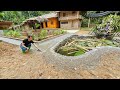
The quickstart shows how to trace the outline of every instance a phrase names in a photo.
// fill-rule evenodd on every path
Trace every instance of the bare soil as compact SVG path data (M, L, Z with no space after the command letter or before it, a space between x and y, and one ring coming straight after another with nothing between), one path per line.
M44 56L42 56L41 52L36 51L32 51L26 54L23 54L20 50L19 46L17 46L3 42L0 42L0 78L3 79L89 79L100 78L106 79L110 78L112 79L116 78L120 78L120 55L119 51L117 54L116 52L110 53L101 57L101 61L99 65L93 70L78 69L72 70L58 70L54 65L48 64L45 61Z
M87 30L89 31L85 30L81 30L75 33L78 35L87 34L91 31Z

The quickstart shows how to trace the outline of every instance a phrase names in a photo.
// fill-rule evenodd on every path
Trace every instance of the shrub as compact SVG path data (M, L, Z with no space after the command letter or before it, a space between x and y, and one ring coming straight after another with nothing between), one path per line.
M15 37L20 37L20 35L21 35L19 31L13 31L12 36Z
M41 30L41 31L38 35L39 40L40 39L43 39L47 37L47 30Z
M16 37L20 37L20 35L21 35L19 31L18 31L8 30L10 31L5 31L4 34L5 36Z
M53 35L59 35L59 31L57 30L56 29L53 33Z
M119 16L115 14L116 15L111 15L104 17L101 24L95 26L97 27L93 28L93 30L95 33L97 37L102 37L102 34L106 33L106 29L105 31L104 29L106 26L107 22L110 22L110 27L111 37L108 38L113 38L113 33L118 32L120 29L120 16ZM102 28L104 30L101 31Z
M83 27L87 27L88 25L88 19L84 19L82 22L81 26Z

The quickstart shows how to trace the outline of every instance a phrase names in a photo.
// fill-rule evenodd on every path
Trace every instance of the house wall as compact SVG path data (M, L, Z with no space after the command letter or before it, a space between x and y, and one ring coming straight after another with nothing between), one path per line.
M80 14L80 11L75 11L75 14L74 12L73 14L74 11L62 11L58 13L59 20L60 22L60 28L69 29L79 29L81 27L81 23L82 17ZM67 23L61 23L63 22L69 22Z
M79 20L67 20L63 21L60 21L60 27L66 29L79 29L81 26L81 21ZM64 22L69 22L67 23L62 23Z
M59 27L59 23L58 18L48 18L49 21L47 23L47 27L46 26L45 22L43 22L43 28L54 28L58 28Z

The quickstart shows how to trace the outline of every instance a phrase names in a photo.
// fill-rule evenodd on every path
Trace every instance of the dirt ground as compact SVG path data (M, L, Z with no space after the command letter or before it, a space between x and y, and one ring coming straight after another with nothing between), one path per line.
M81 30L75 33L78 35L85 34L87 34L91 31L86 31L88 30L84 31L86 30Z
M100 58L102 59L101 62L98 67L97 67L93 70L59 70L53 65L48 64L46 63L44 58L41 53L41 52L36 51L36 52L31 51L30 53L24 54L21 52L19 46L17 46L3 42L0 42L0 78L3 79L94 79L98 78L103 79L107 79L112 78L112 79L116 78L120 78L120 53L111 53L107 55L104 55Z

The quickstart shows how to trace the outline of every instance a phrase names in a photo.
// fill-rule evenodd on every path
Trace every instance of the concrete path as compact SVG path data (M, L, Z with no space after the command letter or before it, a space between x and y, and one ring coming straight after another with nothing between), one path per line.
M1 40L5 42L10 43L16 45L21 45L19 44L23 41L11 39L3 37L0 37L0 41Z
M52 47L56 44L60 42L66 38L74 34L65 34L65 35L58 37L55 38L44 42L39 43L39 48L44 52Z
M62 40L70 36L71 35L73 34L68 34L70 33L63 35L49 40L43 42L43 41L38 43L39 48L43 51L45 51L50 48L61 40ZM16 40L3 37L0 37L0 41L1 40L5 42L10 43L16 45L21 45L19 44L23 41L19 40ZM34 48L33 46L32 49Z

